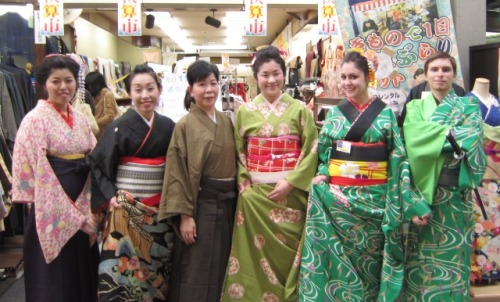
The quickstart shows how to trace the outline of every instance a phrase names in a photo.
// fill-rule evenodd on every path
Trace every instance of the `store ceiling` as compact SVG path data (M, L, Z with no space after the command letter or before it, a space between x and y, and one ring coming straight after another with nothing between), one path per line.
M168 8L152 8L154 12L168 11L172 17L177 21L180 27L195 46L209 45L213 44L217 45L226 44L226 28L231 25L223 21L226 12L231 11L236 12L242 10L237 8L219 7L210 6L202 8L198 7ZM250 49L254 49L258 46L262 45L271 44L278 34L284 29L288 22L295 18L306 18L306 14L307 8L290 8L277 7L273 8L268 8L268 29L267 36L259 37L244 37L243 42ZM92 8L87 8L83 10L82 16L92 22L92 19L99 15L111 21L115 24L117 24L117 10L107 10ZM162 37L163 43L168 45L173 50L180 50L180 47L156 25L152 29L148 29L143 26L142 30L143 35L148 35ZM205 18L213 15L210 9L218 9L214 13L215 19L222 20L222 25L218 28L213 27L205 23ZM143 9L142 17L143 25L146 19L146 15Z

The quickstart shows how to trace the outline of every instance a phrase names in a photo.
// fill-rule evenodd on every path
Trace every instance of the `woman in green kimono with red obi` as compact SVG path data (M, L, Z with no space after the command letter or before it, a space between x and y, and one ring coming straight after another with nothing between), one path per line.
M317 175L312 181L305 233L305 239L300 274L300 284L299 301L396 301L403 283L404 253L399 227L404 220L403 211L422 216L422 206L426 202L410 186L408 163L394 112L378 97L369 97L368 84L375 80L373 68L365 56L355 50L346 53L341 66L341 82L346 98L330 110L320 133L318 146L319 162Z
M316 147L317 133L312 114L303 104L282 92L285 72L285 63L276 47L270 46L257 52L252 68L261 92L254 100L241 106L237 112L235 123L235 136L238 159L238 177L239 195L237 204L232 246L221 301L297 301L298 272L301 258L301 249L305 219L309 184L314 174L317 161Z
M424 65L425 76L431 88L431 93L421 99L410 101L406 106L406 116L403 124L404 136L412 173L415 183L424 196L431 211L429 215L413 218L413 223L410 228L408 249L409 253L405 273L404 301L469 301L469 278L471 263L473 221L473 207L472 190L481 182L486 166L486 159L483 147L483 127L480 109L476 97L458 97L452 89L452 82L456 74L456 62L449 54L438 52L429 58ZM454 150L452 141L457 142Z

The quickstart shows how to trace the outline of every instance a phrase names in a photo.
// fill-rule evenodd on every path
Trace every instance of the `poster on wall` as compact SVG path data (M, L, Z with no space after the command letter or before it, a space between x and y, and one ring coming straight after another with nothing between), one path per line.
M134 0L118 0L118 36L142 36L141 15L141 8L142 2Z
M437 51L449 52L459 63L458 50L454 28L450 1L442 0L336 0L336 8L342 37L346 50L353 48L360 48L364 50L367 57L373 61L377 67L376 74L377 83L371 92L386 102L396 113L400 112L411 87L423 81L423 67L426 59ZM462 74L458 63L457 78L457 83L463 87Z

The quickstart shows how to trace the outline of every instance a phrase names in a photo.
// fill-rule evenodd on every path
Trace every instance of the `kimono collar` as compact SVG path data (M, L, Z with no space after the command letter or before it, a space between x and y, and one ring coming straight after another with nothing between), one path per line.
M144 120L146 124L150 127L153 125L156 113L157 112L153 112L153 114L151 118L151 120L148 120L144 117L138 112L136 111L139 116Z
M68 104L67 107L67 114L64 113L59 107L54 104L49 100L46 100L47 103L56 110L66 123L71 129L73 128L73 124L74 122L72 109L71 105Z
M204 124L208 126L211 125L215 125L216 123L217 110L215 110L213 119L203 110L197 105L193 102L190 107L190 113L191 113L195 116Z

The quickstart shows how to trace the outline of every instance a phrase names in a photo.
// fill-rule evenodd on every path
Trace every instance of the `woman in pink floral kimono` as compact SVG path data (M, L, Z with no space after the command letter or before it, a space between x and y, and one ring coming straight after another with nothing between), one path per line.
M69 102L74 98L78 85L77 79L80 66L68 56L57 55L48 57L36 68L35 77L37 82L46 89L49 97L45 100L40 100L35 108L25 116L21 124L15 141L13 161L13 202L29 203L24 239L24 262L26 301L42 302L97 301L97 277L98 249L95 243L97 224L90 210L90 194L89 167L86 160L86 156L94 146L96 142L85 116L73 109Z

